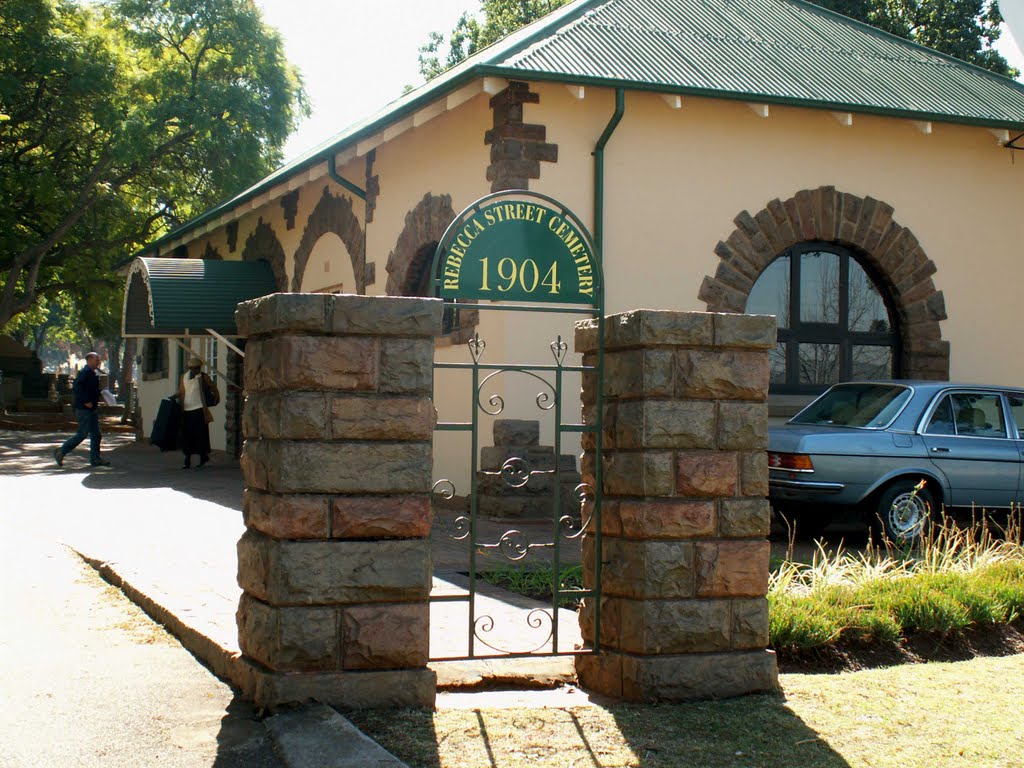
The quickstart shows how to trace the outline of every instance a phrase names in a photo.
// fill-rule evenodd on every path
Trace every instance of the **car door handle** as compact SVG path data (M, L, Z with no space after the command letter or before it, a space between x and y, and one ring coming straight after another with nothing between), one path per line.
M949 453L951 449L944 447L934 447L930 450L935 453Z

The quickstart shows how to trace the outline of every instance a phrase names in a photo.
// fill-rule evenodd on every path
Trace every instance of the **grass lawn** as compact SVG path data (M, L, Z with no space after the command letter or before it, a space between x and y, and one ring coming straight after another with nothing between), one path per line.
M645 768L839 768L847 765L853 768L1019 768L1024 762L1024 655L984 657L963 662L914 664L833 675L782 674L783 695L746 697L727 701L669 705L620 705L566 709L496 709L349 713L354 723L413 768L573 768L641 766Z

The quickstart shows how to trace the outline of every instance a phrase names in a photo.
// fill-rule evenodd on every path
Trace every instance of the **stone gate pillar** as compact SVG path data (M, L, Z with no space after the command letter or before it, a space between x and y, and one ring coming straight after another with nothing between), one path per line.
M732 696L777 688L776 655L767 649L768 637L769 507L767 497L767 428L768 350L776 345L774 317L640 310L606 318L604 386L601 653L576 658L580 683L589 689L631 701L674 700ZM577 324L576 347L588 365L597 361L597 320ZM584 576L592 581L595 563L595 531L592 524L583 541ZM595 377L586 376L583 389L584 419L592 424L596 413ZM593 483L594 439L584 440L584 481ZM584 638L594 639L594 612L591 604L581 614Z
M436 415L431 400L433 338L440 331L442 304L439 300L305 294L276 294L239 305L236 322L246 337L243 474L245 481L244 517L247 528L238 545L238 581L244 592L237 613L240 647L252 673L249 693L259 706L270 706L313 699L345 707L433 706L436 686L435 674L427 669L429 624L432 433Z

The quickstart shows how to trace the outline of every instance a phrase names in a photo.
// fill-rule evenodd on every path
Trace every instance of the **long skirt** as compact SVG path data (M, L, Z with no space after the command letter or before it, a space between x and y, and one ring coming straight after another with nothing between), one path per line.
M206 458L210 452L210 446L209 427L205 419L204 409L200 409L184 411L183 416L182 447L183 452L187 458L194 453Z

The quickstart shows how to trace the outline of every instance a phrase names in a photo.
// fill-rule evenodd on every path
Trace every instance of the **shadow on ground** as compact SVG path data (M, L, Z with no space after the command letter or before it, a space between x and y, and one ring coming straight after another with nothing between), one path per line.
M70 434L65 432L32 432L0 430L0 475L50 474L78 476L85 487L100 490L171 488L199 499L241 511L243 484L238 461L224 452L213 451L209 465L201 469L182 470L183 456L178 452L162 452L147 442L136 442L133 434L104 433L101 448L103 457L111 462L110 467L92 468L89 464L88 439L64 458L64 468L56 467L53 452Z
M782 695L755 695L724 701L663 705L636 705L584 706L576 708L441 709L436 712L413 710L387 714L364 711L347 714L356 725L412 768L496 768L500 766L603 768L634 766L641 768L723 768L727 766L754 765L764 768L847 768L850 764L788 707Z

